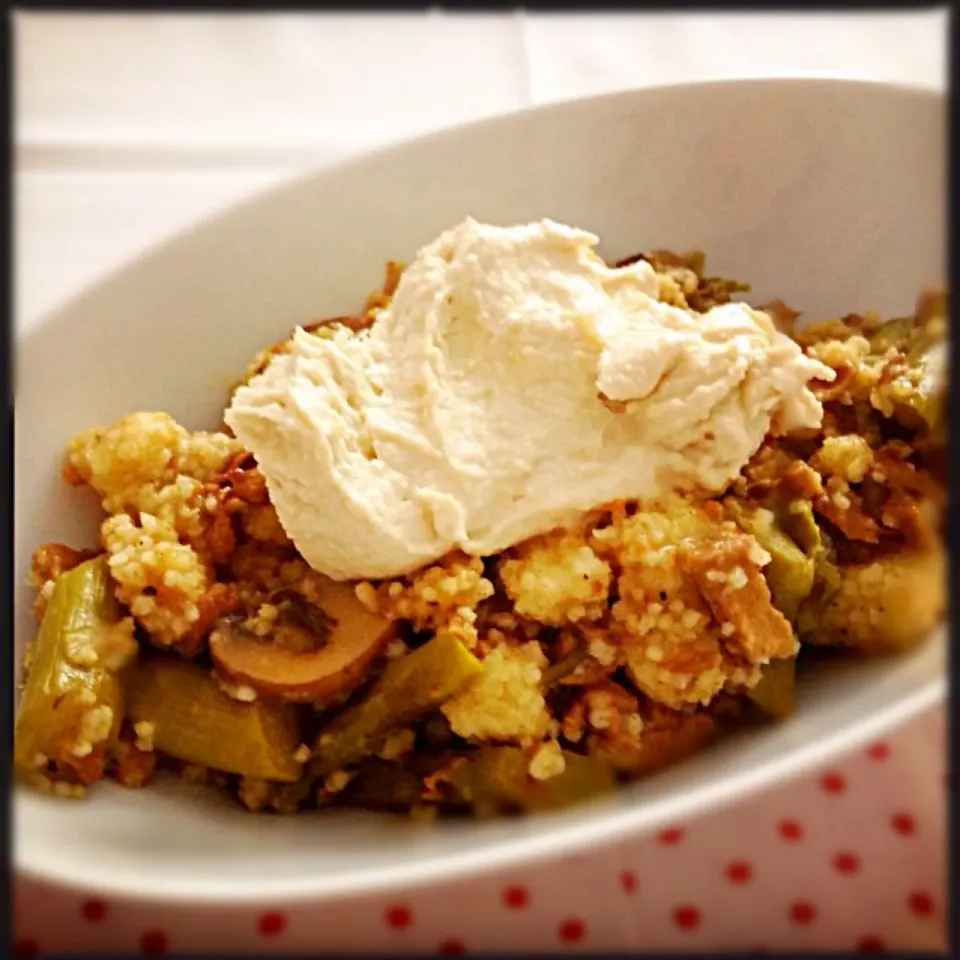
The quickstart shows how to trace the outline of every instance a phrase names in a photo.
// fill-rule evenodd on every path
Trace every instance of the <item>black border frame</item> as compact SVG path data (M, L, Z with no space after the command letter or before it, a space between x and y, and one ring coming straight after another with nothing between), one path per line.
M90 4L23 0L14 6L17 11L87 14L157 12L260 14L291 11L342 12L419 12L436 6L448 12L497 12L521 7L531 12L694 11L814 12L902 11L944 8L943 3L833 3L821 0L737 4L714 0L676 0L672 3L643 2L553 3L536 0L525 4L487 3L452 0L444 4L372 3L368 4L299 2L265 3L194 3L182 0L153 5L110 0ZM14 445L13 440L14 373L12 344L14 308L14 131L15 127L14 48L12 17L3 24L2 49L8 72L7 96L2 98L6 135L4 197L7 214L8 269L3 272L7 307L6 336L0 340L0 366L8 400L2 437L6 460L0 487L3 505L2 534L6 545L2 608L8 637L12 636L13 606L12 566ZM13 668L12 651L4 658L0 684L4 713L10 720L1 758L6 788L0 792L0 839L7 869L1 878L8 910L3 912L0 942L8 943L13 957L13 879L10 853L13 833L9 772L12 758ZM960 941L960 917L954 886L960 854L960 843L956 842L952 778L957 766L957 743L954 737L957 703L952 694L957 667L955 656L949 656L950 691L946 711L951 784L947 808L948 864L947 901L944 905L949 956ZM952 645L960 595L960 570L954 561L960 541L960 506L952 497L948 510L949 592L948 627ZM957 112L957 52L960 47L960 17L951 7L949 19L949 92L948 149L950 158L956 158ZM956 289L960 255L955 235L956 179L948 162L949 227L947 241L950 289ZM960 484L960 446L950 443L948 471L950 489ZM833 950L829 952L776 952L778 957L842 958L853 954ZM605 958L676 956L681 954L606 952L586 955ZM948 400L950 423L960 422L960 392L951 389ZM339 954L271 954L256 950L246 955L263 960L273 957L333 957ZM529 954L468 954L473 957L498 956L549 958L570 955L565 952ZM957 370L958 351L956 339L950 341L951 370ZM901 958L943 955L933 951L895 953ZM42 954L44 957L96 957L100 954ZM748 953L713 951L712 956L747 957ZM185 957L244 956L214 953L208 954L176 954ZM391 954L353 954L356 958L373 960Z

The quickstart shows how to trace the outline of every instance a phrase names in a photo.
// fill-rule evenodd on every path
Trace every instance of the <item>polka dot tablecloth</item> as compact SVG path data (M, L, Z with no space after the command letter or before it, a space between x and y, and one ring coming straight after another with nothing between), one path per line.
M944 712L939 709L823 769L725 810L608 847L528 868L521 866L436 887L396 890L373 897L315 903L265 903L254 908L195 908L101 899L79 891L54 890L21 880L15 888L16 956L95 951L155 955L207 951L268 951L274 953L317 951L464 954L505 950L519 951L680 950L731 949L754 951L825 949L870 951L945 950L946 790Z

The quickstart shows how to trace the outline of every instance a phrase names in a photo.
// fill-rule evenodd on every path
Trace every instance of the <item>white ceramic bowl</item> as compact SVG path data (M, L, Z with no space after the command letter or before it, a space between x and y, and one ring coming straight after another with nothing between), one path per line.
M308 318L352 311L379 280L385 259L406 256L466 215L504 224L548 216L596 231L603 254L618 257L650 246L707 250L711 272L751 280L757 300L778 296L816 316L873 306L885 311L908 311L921 287L943 277L945 193L944 97L937 93L864 82L800 79L735 81L649 89L537 108L432 135L315 174L221 215L137 260L33 326L19 339L17 357L15 492L18 650L32 627L26 578L31 550L42 540L94 543L98 512L91 496L67 489L57 478L63 443L78 430L138 409L165 409L193 429L217 424L229 383L259 348ZM28 874L110 892L196 902L331 896L448 877L596 845L716 806L784 778L886 729L944 695L946 645L934 639L905 657L867 663L838 662L802 682L796 715L783 724L750 732L597 803L537 818L426 825L370 814L252 817L232 802L170 782L134 792L104 783L80 804L15 791L15 863Z

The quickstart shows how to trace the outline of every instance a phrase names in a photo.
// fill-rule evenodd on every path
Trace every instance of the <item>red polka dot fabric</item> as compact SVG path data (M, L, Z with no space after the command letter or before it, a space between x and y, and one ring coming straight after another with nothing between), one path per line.
M559 953L624 950L732 950L755 952L826 949L868 953L945 949L946 789L943 710L936 710L823 769L728 809L613 845L537 866L517 866L459 882L333 902L286 904L273 902L245 908L174 908L51 889L20 879L15 885L13 957L110 951L146 956L239 951L275 954L317 952L414 952L449 956L498 951Z

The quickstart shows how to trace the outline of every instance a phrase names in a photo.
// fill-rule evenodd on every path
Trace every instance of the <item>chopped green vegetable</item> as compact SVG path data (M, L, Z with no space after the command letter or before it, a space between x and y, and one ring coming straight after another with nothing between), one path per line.
M578 665L587 658L588 652L586 644L581 640L568 654L544 670L542 676L542 683L545 688L551 687L574 671Z
M905 397L897 396L894 403L894 415L906 428L918 430L934 430L942 420L945 400L945 385L941 376L934 368L941 363L940 352L945 349L943 345L946 311L946 295L942 292L925 294L921 299L916 315L893 319L882 325L870 338L871 352L876 355L884 355L891 347L905 354L909 366L904 379L915 386Z
M291 782L299 780L303 767L293 757L301 742L297 710L292 705L261 699L250 702L237 701L226 694L209 671L182 660L164 657L141 662L132 676L128 713L134 721L154 723L153 742L155 749L186 762L225 772L272 781Z
M784 719L793 713L795 705L796 676L795 672L796 662L795 658L770 660L762 669L760 682L746 692L747 697L769 716L778 719Z
M105 656L108 649L122 645L122 610L115 598L105 555L82 563L57 577L40 628L30 648L29 671L22 695L15 727L14 764L19 777L31 782L47 774L47 760L56 766L55 776L71 771L74 779L88 784L102 776L107 746L117 739L125 705L120 672L125 665L124 659ZM127 638L127 660L136 654L136 645L131 633ZM115 634L121 644L111 642Z
M815 558L820 555L824 548L823 534L816 521L812 503L808 500L793 499L785 503L771 505L777 521L781 527L801 548L808 557Z
M311 773L317 776L324 776L360 760L378 750L389 733L422 718L458 692L466 682L482 671L481 663L453 636L439 632L422 647L388 664L361 701L347 708L322 731L315 742Z
M545 780L537 780L529 775L529 758L520 748L505 746L483 748L468 755L442 779L451 788L454 802L469 805L483 812L492 812L504 808L534 812L560 808L609 792L616 784L615 774L608 765L595 758L564 751L565 768L563 773Z
M892 348L905 354L910 362L915 362L932 346L943 339L944 325L947 314L947 299L945 290L928 291L921 296L914 314L889 320L882 324L869 338L871 352L876 355L882 355Z
M940 366L945 366L945 357L942 355L946 348L943 343L936 343L919 352L912 352L907 356L911 367L909 378L915 385L913 391L904 399L896 404L895 411L897 418L907 427L922 430L933 430L943 423L946 389L944 371L936 369Z
M421 803L421 796L423 789L423 777L409 766L377 759L368 759L362 763L356 775L347 788L346 795L350 801L365 807L395 809L408 809Z
M814 580L814 560L803 552L793 539L784 532L771 512L729 497L725 502L727 513L744 531L752 535L772 559L763 572L769 586L774 605L790 620L794 621L801 603L810 593Z
M883 355L890 349L905 350L910 348L918 330L918 322L916 317L912 315L888 320L869 336L870 350L874 355Z
M713 740L720 733L717 718L705 711L682 712L658 705L644 720L644 725L639 737L632 741L621 737L612 744L600 737L589 744L590 755L621 773L634 777L645 775L686 758Z

